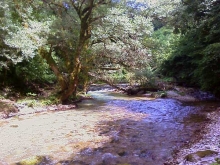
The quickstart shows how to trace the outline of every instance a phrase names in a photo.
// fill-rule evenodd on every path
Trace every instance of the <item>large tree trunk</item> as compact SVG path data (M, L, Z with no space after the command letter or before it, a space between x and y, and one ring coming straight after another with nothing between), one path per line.
M76 59L75 57L75 67L69 77L68 86L68 87L62 94L60 98L61 102L65 104L68 100L71 97L69 96L73 96L74 100L76 98L77 90L78 82L79 74L81 70L81 64L78 56Z
M47 63L50 67L54 73L57 78L59 84L61 88L61 92L66 90L67 88L67 81L60 71L57 65L52 57L52 46L51 44L50 50L48 53L47 50L46 51L43 47L39 49L39 54L45 59Z
M61 99L62 103L66 103L70 97L71 96L73 96L74 100L75 98L76 100L77 88L79 81L79 74L81 71L82 64L81 63L80 58L83 54L83 51L87 49L88 47L88 41L91 37L91 20L92 12L94 5L92 0L89 4L90 5L81 12L80 11L81 8L76 8L78 7L74 6L78 13L79 17L81 21L81 25L80 32L79 40L76 51L74 55L74 66L73 70L70 75L69 80L70 78L67 90L62 94Z
M76 97L77 91L77 87L79 83L79 77L81 70L82 64L80 60L83 58L84 52L84 51L88 49L88 44L91 37L91 30L92 22L98 19L100 17L94 18L93 17L93 9L98 7L99 5L103 5L107 3L106 0L101 0L97 2L93 0L89 1L86 1L82 0L84 1L74 2L76 1L71 1L71 3L73 7L76 11L79 17L80 21L80 33L79 38L77 42L78 42L74 50L73 62L71 62L71 65L73 64L73 67L71 66L70 67L66 66L69 74L67 78L68 80L66 81L64 76L62 75L57 66L51 55L52 51L52 45L50 52L45 54L43 50L43 56L47 61L51 68L55 74L61 87L61 94L60 99L62 103L64 103L68 102L68 100L72 95L75 99ZM72 59L73 58L64 57L69 64L68 60ZM71 56L69 53L67 56Z
M76 97L78 82L78 77L81 69L81 65L79 57L81 53L82 49L81 48L82 46L79 47L78 50L75 55L74 64L75 64L73 70L70 74L69 76L65 77L60 71L57 65L52 57L52 45L51 48L49 52L42 48L40 49L40 53L43 58L46 59L47 62L50 67L53 71L57 78L59 85L61 89L60 94L60 100L63 104L67 103L67 102L71 95L73 98L77 98Z

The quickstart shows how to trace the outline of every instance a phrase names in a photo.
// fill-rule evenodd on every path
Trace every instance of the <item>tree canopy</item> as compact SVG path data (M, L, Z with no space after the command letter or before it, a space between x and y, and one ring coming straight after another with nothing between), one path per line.
M70 97L76 99L78 91L86 92L90 83L94 81L102 81L111 85L122 82L128 82L131 84L152 85L153 79L161 75L175 77L177 81L186 84L200 87L205 90L213 91L217 96L220 92L217 86L220 80L219 75L220 70L219 65L219 9L219 0L200 0L196 1L162 0L153 1L149 0L143 1L131 0L44 0L28 1L30 0L4 0L0 5L0 76L4 83L9 80L26 82L37 81L57 82L59 86L57 96L63 103L67 102Z
M166 75L172 76L176 77L177 80L189 85L201 87L204 90L208 90L213 92L218 96L220 93L220 89L218 84L220 83L220 52L219 54L220 46L220 32L219 28L220 22L219 23L220 15L220 0L210 0L206 1L204 0L194 1L195 2L187 1L183 1L181 5L179 10L176 11L176 17L174 17L175 27L176 31L181 32L181 37L173 54L164 64L162 68L165 72Z

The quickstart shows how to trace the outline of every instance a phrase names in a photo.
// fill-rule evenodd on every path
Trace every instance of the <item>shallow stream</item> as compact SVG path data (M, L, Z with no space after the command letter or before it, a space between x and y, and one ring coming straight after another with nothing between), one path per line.
M16 117L0 121L0 164L10 164L35 156L39 156L43 159L43 164L62 164L85 165L157 165L161 165L167 160L182 146L189 143L189 141L199 134L203 125L210 120L205 115L219 106L215 103L200 102L192 103L182 103L176 100L170 99L153 99L145 97L131 97L118 93L106 91L94 91L89 93L94 99L84 101L80 104L78 109L66 111L40 113Z

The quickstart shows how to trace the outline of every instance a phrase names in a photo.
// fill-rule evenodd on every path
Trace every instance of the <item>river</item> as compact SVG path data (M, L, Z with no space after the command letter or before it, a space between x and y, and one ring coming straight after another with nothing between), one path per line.
M133 97L109 91L101 90L99 91L92 91L88 93L95 99L86 100L79 104L79 108L67 111L49 112L19 116L2 120L0 122L0 164L12 164L20 161L24 159L39 159L41 163L37 164L63 164L86 165L162 165L167 160L171 158L180 147L189 143L193 138L199 134L203 125L209 121L206 115L208 109L215 109L216 103L199 102L191 103L183 103L173 99L155 99L144 97Z

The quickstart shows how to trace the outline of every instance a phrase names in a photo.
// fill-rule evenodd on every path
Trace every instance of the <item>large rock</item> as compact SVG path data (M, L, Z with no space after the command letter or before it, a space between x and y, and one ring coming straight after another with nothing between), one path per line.
M0 100L0 112L2 117L4 118L8 118L11 113L17 113L19 111L17 107L14 105L13 101L8 100L4 99L5 100Z
M203 161L209 157L213 157L211 156L219 154L218 153L218 152L210 150L205 150L201 151L198 151L187 155L185 158L186 161L193 162L195 163L199 161Z

